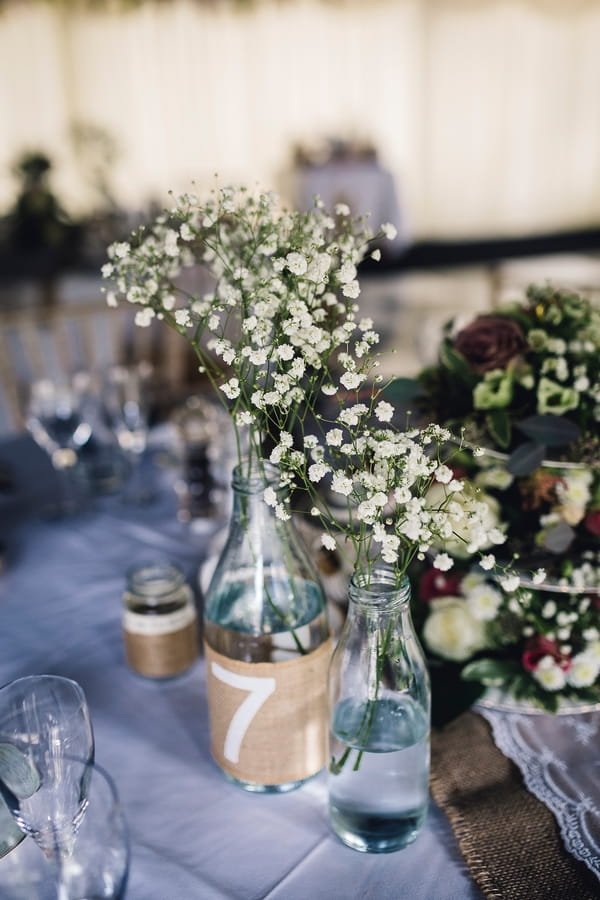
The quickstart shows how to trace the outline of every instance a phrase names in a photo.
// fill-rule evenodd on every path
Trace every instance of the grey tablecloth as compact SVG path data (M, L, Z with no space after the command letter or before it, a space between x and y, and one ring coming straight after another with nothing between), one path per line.
M5 495L0 506L0 535L8 544L7 566L0 578L0 683L31 673L56 673L76 679L86 691L95 730L97 759L114 777L131 831L132 863L127 900L354 900L470 900L481 896L469 875L444 815L432 804L425 830L414 844L400 853L378 856L358 854L338 843L327 823L325 786L322 774L292 794L277 796L252 796L227 783L212 760L209 750L203 659L182 677L162 682L143 679L126 667L120 625L124 571L134 562L162 554L180 563L192 582L204 557L207 539L195 536L176 518L176 500L167 470L153 469L161 490L151 506L127 509L115 498L103 498L90 513L69 520L49 521L36 514L52 492L52 474L42 453L25 437L0 446L0 464L10 460L17 485L16 495ZM7 879L35 848L28 838L0 864L0 899L8 896Z

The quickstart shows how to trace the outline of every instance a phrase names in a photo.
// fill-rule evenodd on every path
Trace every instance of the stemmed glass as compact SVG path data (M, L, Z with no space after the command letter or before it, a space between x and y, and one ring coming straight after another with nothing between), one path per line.
M152 499L153 491L143 477L142 463L147 444L150 401L150 381L153 371L151 363L141 362L135 365L127 366L118 365L109 368L105 375L102 392L104 409L107 420L129 465L129 475L123 490L123 500L133 503L144 503Z
M59 511L64 514L75 512L81 507L85 498L85 490L81 475L79 451L90 439L92 432L93 408L93 397L90 387L90 376L80 371L70 378L41 379L31 384L26 413L26 425L37 444L48 453L59 479L60 499Z
M69 848L72 836L84 813L87 799L88 768L94 757L94 737L87 704L82 688L73 680L53 675L40 675L21 678L0 688L0 795L22 831L33 838L48 857L59 864L65 849Z

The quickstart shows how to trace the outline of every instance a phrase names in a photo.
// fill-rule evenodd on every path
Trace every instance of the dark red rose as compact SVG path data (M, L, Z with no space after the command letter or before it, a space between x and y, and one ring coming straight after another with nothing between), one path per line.
M434 568L430 568L422 577L419 586L419 598L426 602L436 597L445 596L455 596L460 595L460 587L461 577L460 573L454 572L442 572Z
M503 369L514 358L523 352L528 346L524 333L516 322L506 317L494 315L481 315L459 332L454 341L454 348L463 355L475 372L482 373L495 369Z
M563 653L556 642L541 636L536 636L529 639L526 644L522 657L522 664L525 670L530 671L534 671L537 667L541 659L546 656L551 656L560 667L562 669L566 671L571 665L570 657Z
M584 520L584 526L593 534L598 537L600 537L600 509L589 511Z

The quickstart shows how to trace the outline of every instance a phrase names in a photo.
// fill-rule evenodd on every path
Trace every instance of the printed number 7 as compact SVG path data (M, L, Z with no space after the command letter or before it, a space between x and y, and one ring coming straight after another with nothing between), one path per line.
M242 741L254 717L266 700L275 691L275 679L271 677L257 677L240 675L229 671L216 662L212 662L211 670L214 676L221 681L235 688L249 692L248 696L243 701L236 711L231 720L224 742L224 757L234 764L239 761L239 754Z

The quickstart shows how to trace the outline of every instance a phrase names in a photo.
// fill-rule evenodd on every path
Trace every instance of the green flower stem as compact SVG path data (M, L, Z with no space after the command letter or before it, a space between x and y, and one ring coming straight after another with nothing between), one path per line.
M375 659L374 673L372 664L369 668L367 690L367 700L364 713L359 726L352 740L353 744L359 743L363 745L367 742L373 725L380 693L382 675L392 636L392 620L387 623L383 638L380 646L378 632L375 633L377 638L375 647L371 649L371 659ZM340 774L346 763L352 750L357 748L347 745L337 762L333 756L330 763L330 772L335 775ZM358 750L352 771L358 771L362 760L364 747Z
M281 621L288 627L296 648L301 655L306 655L308 651L304 646L298 637L296 629L289 621L289 615L283 612L275 602L271 595L267 585L263 581L263 591L268 604L272 612L276 614ZM258 562L258 556L254 550L251 532L245 529L249 519L247 514L245 498L242 498L242 526L248 536L249 544L255 563ZM284 552L288 549L286 545L286 541L282 541ZM292 591L296 590L294 581L292 578Z

